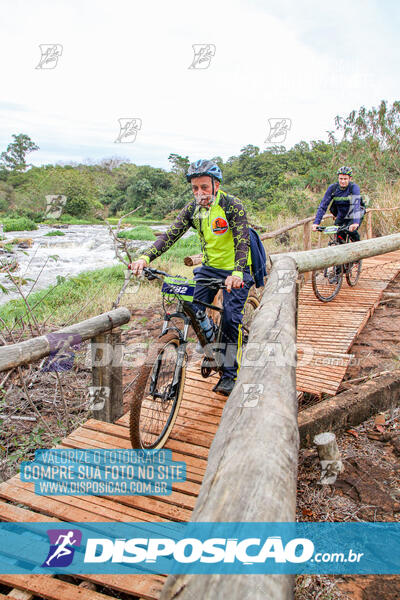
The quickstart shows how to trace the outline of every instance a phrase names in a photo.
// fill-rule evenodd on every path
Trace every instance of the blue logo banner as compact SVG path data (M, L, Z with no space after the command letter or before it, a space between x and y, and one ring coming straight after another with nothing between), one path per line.
M400 523L216 523L212 522L194 523L136 523L131 522L55 523L0 523L0 573L19 574L45 573L50 574L63 573L78 574L93 573L112 574L159 573L282 574L400 574Z

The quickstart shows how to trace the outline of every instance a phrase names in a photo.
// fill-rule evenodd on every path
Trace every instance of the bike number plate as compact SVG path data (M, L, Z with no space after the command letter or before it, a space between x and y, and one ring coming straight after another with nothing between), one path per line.
M188 280L184 278L176 277L165 277L164 281L162 285L161 293L165 298L169 300L173 300L177 298L187 301L192 302L193 300L196 283L194 280Z
M339 228L338 226L333 225L331 226L327 226L324 231L323 233L328 234L333 234L337 232Z

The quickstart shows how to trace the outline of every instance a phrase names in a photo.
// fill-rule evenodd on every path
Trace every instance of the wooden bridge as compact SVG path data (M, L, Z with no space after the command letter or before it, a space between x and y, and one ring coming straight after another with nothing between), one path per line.
M19 474L0 485L0 520L14 522L45 521L55 520L80 522L109 521L127 522L176 521L182 522L189 521L206 468L209 449L219 423L225 403L224 397L211 392L217 380L214 376L204 380L197 370L188 370L184 395L180 411L171 436L166 445L172 452L173 460L186 462L187 480L173 485L172 495L155 497L141 496L100 497L96 496L67 496L47 497L35 494L33 483L20 481ZM76 584L45 575L0 575L0 583L27 592L26 596L13 597L27 600L37 596L51 600L98 600L116 597L111 590L127 593L140 598L158 599L166 577L155 575L135 575L129 576L113 575L89 575L76 577ZM91 419L63 440L60 448L82 448L131 449L127 413L114 424ZM80 587L80 580L86 580L100 587L107 586L111 591L101 593Z
M188 370L182 405L175 425L166 447L172 450L174 460L187 462L187 481L174 483L172 495L159 497L135 496L128 497L72 496L47 497L34 494L33 483L21 482L18 475L0 485L0 520L8 522L65 521L71 522L138 521L189 521L205 474L210 447L218 428L226 402L224 397L211 392L217 378L202 379L197 367ZM298 310L298 343L304 348L312 346L315 352L309 361L305 350L301 355L297 373L297 389L320 394L336 394L352 355L348 353L356 338L376 309L386 286L400 271L400 250L364 260L361 280L356 288L348 288L345 283L337 298L328 305L320 303L313 295L309 282L300 291ZM0 593L0 598L13 598L21 600L30 600L34 598L79 600L98 600L117 597L120 592L147 599L158 599L166 577L159 575L83 575L60 578L44 575L0 575L0 582L6 595ZM113 424L91 419L64 439L59 447L67 448L129 449L128 415L124 415ZM333 359L342 359L336 365L332 366Z
M297 390L320 395L325 394L336 395L353 355L349 353L357 337L365 326L377 307L387 286L400 273L400 250L390 253L368 258L363 261L361 275L357 286L349 287L345 281L338 295L331 303L323 303L317 300L313 292L311 281L302 287L299 295L297 337L299 356L296 374Z

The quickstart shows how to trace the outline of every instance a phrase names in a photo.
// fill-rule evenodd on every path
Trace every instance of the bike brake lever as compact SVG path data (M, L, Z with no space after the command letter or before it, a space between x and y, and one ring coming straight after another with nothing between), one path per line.
M145 267L143 270L144 276L149 280L153 280L157 278L157 276L149 269Z

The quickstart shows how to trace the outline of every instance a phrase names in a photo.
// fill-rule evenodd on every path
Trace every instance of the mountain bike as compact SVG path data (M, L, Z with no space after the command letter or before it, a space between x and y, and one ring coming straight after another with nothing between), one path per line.
M314 293L318 300L324 302L328 302L334 299L341 289L344 275L349 286L354 287L358 282L360 276L362 265L362 260L340 265L329 266L312 272L312 285ZM333 226L328 227L324 226L318 226L316 230L325 234L330 235L331 240L329 241L328 246L332 246L339 245L338 235L342 236L346 243L351 242L348 226Z
M145 362L140 368L132 390L132 400L130 410L130 439L133 448L146 449L159 449L164 445L170 434L177 417L183 395L187 357L188 332L191 325L204 353L201 365L201 374L205 378L216 372L221 373L224 359L222 336L224 308L196 300L196 304L216 311L221 315L219 324L213 324L213 339L209 341L197 317L192 303L197 283L211 287L215 292L226 287L221 280L214 278L201 278L190 280L180 276L172 276L162 271L146 267L143 274L150 280L160 279L162 283L161 291L164 316L162 330L159 336L159 341L151 346ZM247 343L250 324L255 311L260 304L256 296L249 296L245 307L242 326L243 344ZM176 323L177 318L183 321L183 327L178 327Z

